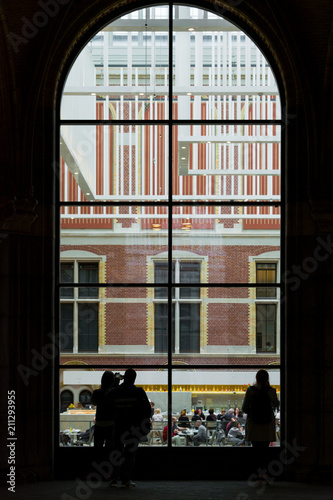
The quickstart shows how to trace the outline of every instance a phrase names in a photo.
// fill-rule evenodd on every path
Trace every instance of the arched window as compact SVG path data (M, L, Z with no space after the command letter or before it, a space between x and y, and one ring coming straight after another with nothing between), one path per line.
M198 407L216 410L241 405L246 387L253 382L258 367L269 367L271 382L280 391L280 331L281 113L278 87L268 61L249 37L226 19L210 11L172 3L134 11L108 24L90 40L74 62L63 90L61 109L60 225L61 252L89 251L98 256L80 273L80 260L64 260L60 296L67 316L61 317L63 338L80 339L80 331L86 332L86 341L75 350L72 343L61 350L60 365L78 356L83 363L81 371L62 367L64 381L72 386L99 385L104 368L122 372L129 364L138 371L137 384L142 386L167 419L185 407L190 415ZM77 320L69 312L75 302Z
M65 412L70 405L73 404L74 399L73 398L73 393L69 390L63 390L60 395L60 413Z
M91 395L92 395L91 391L87 390L82 390L79 395L79 401L82 405L84 407L89 407L91 403Z

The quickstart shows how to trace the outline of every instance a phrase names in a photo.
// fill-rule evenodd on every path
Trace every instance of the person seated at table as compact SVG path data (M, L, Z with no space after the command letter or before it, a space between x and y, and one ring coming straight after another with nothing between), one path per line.
M205 420L205 416L201 408L198 408L199 416L202 420Z
M246 418L246 416L242 410L240 410L237 416L237 420L241 425L243 427L245 426Z
M186 411L184 408L182 411L181 409L180 415L178 421L182 428L187 429L185 428L190 428L190 424L189 419L186 413Z
M180 446L181 444L181 439L179 435L180 430L177 425L177 419L176 417L172 417L172 444L176 446ZM167 442L168 430L168 425L166 425L163 430L163 442L165 443Z
M160 409L156 407L155 412L152 416L152 421L156 421L155 422L159 421L159 422L164 420L163 416Z
M193 415L191 421L194 422L201 420L202 420L199 415L199 410L195 410Z
M164 419L160 409L156 408L154 413L151 418L152 426L152 427L147 437L148 442L149 446L152 442L154 437L158 439L156 440L162 440L163 421Z
M234 446L239 446L244 443L245 439L244 436L243 429L239 423L235 421L230 423L232 424L231 425L229 431L228 430L227 441L229 443L233 443Z
M62 431L60 431L60 444L64 446L68 446L71 445L71 440L70 436Z
M217 415L217 420L225 420L226 410L223 408L221 408L221 412Z
M211 408L209 409L209 413L206 420L209 421L215 421L217 420L217 416L215 415L214 410L215 409Z
M88 443L90 439L91 433L94 432L95 426L95 424L88 429L84 432L79 433L78 436L77 441L80 443ZM94 420L95 422L95 418L94 416Z
M235 417L234 410L233 408L229 408L228 413L227 411L225 415L225 419L228 423L229 422Z
M207 430L204 423L203 424L202 420L198 420L197 422L196 420L195 426L197 429L197 433L193 438L193 442L194 446L199 446L200 443L206 443L208 438L209 438L208 435Z
M224 446L224 445L226 442L226 437L225 432L222 428L218 428L216 432L216 443L220 446Z

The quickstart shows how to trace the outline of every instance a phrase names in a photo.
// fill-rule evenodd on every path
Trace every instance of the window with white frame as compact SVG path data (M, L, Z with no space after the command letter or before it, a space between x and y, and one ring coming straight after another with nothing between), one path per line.
M86 285L81 287L62 287L60 291L60 328L61 350L64 353L98 352L99 310L99 289L95 286L86 286L88 284L98 283L99 269L99 262L81 261L72 260L61 262L61 284L80 283Z
M263 352L276 352L277 348L276 344L277 318L277 312L278 304L276 303L277 295L277 291L276 287L266 286L277 282L277 262L256 262L256 282L264 285L261 287L257 287L256 290L256 349L258 353Z
M195 353L200 352L200 313L201 307L200 288L188 286L190 287L174 287L172 290L172 347L173 353ZM155 341L155 352L167 352L168 348L168 292L166 287L155 288L154 307ZM200 283L201 262L176 260L172 264L172 283L189 284ZM168 262L154 262L154 279L155 283L168 283Z

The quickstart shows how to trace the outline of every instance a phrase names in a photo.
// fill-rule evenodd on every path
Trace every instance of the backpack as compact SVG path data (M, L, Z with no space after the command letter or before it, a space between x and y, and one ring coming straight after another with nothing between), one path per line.
M268 394L270 387L266 387L259 389L254 386L250 386L254 393L252 398L251 407L251 418L254 423L262 424L266 424L272 422L272 407L271 400Z

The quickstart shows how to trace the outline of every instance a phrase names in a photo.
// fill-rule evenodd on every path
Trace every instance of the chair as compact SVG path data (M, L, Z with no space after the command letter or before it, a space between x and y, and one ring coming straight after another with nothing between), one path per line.
M148 444L151 446L153 443L155 438L156 442L158 439L160 440L159 444L163 444L163 430L165 423L166 422L160 421L152 421L152 428L148 435Z
M91 430L89 438L87 442L88 443L83 443L83 446L93 446L94 442L93 443L94 439L94 429L92 429L92 432Z
M93 446L94 434L94 428L93 428L90 433L87 441L80 440L76 440L74 443L75 446Z
M211 445L212 447L214 440L215 439L216 439L218 424L216 421L207 421L207 431L209 438L208 440L207 438L207 444Z

